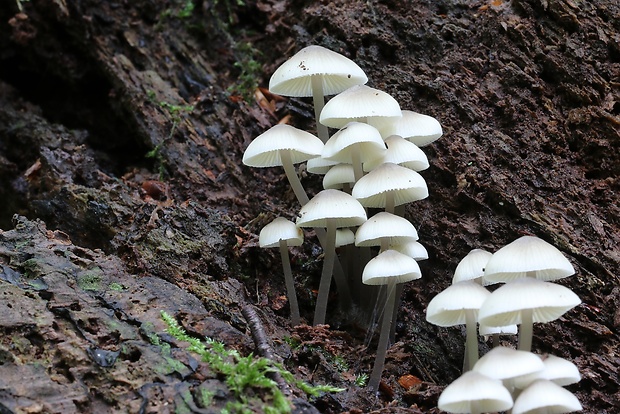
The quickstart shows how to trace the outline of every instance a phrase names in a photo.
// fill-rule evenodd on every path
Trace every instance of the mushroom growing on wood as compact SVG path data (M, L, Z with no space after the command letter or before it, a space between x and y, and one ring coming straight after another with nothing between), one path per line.
M296 326L300 324L300 314L288 252L288 246L300 246L303 242L303 231L292 222L282 217L278 217L261 230L259 236L259 246L262 248L279 248L280 251L285 281L290 307L292 325Z
M324 261L317 299L313 325L324 324L335 258L336 229L343 227L352 227L361 225L367 218L366 213L362 205L350 195L338 190L328 189L320 192L311 199L300 211L296 224L300 227L326 228L326 241L324 245Z
M333 135L325 144L322 154L322 158L352 165L354 171L355 181L359 180L363 175L363 163L375 158L380 157L386 150L386 144L383 140L379 132L373 127L367 124L358 122L350 122Z
M420 147L428 145L441 137L443 133L440 123L433 117L408 110L401 110L401 118L391 119L374 118L370 123L379 130L384 138L394 135L398 135L410 141Z
M302 49L278 68L271 77L269 84L270 92L285 96L300 97L313 97L313 101L318 135L324 143L329 138L327 127L319 122L319 118L325 104L325 96L340 93L355 85L364 84L369 80L363 71L356 63L342 55L317 45L313 45Z
M424 178L418 173L405 167L400 166L392 163L384 163L360 179L355 185L352 191L352 196L359 200L363 206L371 208L385 208L385 211L393 214L395 206L401 205L428 197L428 189Z
M554 246L537 237L531 236L522 236L498 250L490 257L485 267L484 279L491 283L506 282L520 278L529 277L545 281L555 281L572 275L576 272L568 259Z
M438 408L449 413L458 413L479 414L483 413L505 411L510 409L513 404L512 396L499 380L488 377L480 373L473 371L466 372L445 388L438 400Z
M392 310L396 299L396 284L418 279L422 277L420 269L416 261L412 258L394 250L385 250L368 262L364 269L362 276L363 283L369 285L387 285L387 298L383 313L383 317L376 357L368 385L372 389L376 391L379 386L387 351L389 335L391 328L393 314Z
M366 123L377 118L395 120L402 116L400 106L396 100L387 93L364 85L357 85L346 90L332 98L325 106L320 116L320 123L333 128L341 128L351 121L365 122Z
M581 303L579 297L569 289L564 286L528 277L509 282L494 291L483 304L479 312L479 323L490 326L505 326L513 324L520 324L519 341L519 350L531 351L533 328L533 322L549 322L555 320L574 307Z
M478 312L481 306L491 293L485 288L473 281L462 281L451 285L437 295L429 302L426 313L426 320L431 323L438 326L447 327L466 324L466 340L464 364L465 370L471 370L473 366L477 361L479 357L477 328Z
M320 156L324 145L320 139L309 133L286 124L280 124L274 126L254 139L247 148L243 156L243 164L254 167L265 167L282 166L293 190L298 200L303 207L309 199L295 171L294 164Z

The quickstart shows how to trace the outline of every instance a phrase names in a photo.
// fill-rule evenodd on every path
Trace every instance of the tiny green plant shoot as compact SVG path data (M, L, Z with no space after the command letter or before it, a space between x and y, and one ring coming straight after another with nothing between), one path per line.
M161 181L165 174L165 161L164 157L161 153L161 148L164 142L172 138L182 120L184 115L191 113L194 109L194 105L175 105L165 101L161 101L156 103L169 114L169 116L172 121L172 126L168 135L164 140L153 148L153 149L146 153L146 158L150 158L155 160L160 178ZM155 92L151 90L147 94L149 101L154 102L156 101L155 96Z
M224 376L227 385L236 400L228 403L224 411L228 413L244 412L244 407L247 407L250 398L258 398L249 396L250 389L262 389L265 393L262 399L264 403L263 412L269 414L290 413L292 408L290 402L279 388L277 383L268 376L273 373L277 373L288 383L295 386L310 396L317 396L323 392L341 392L345 389L326 385L313 386L297 379L282 366L266 358L260 358L252 355L242 356L235 350L226 349L224 344L210 338L205 338L204 342L187 334L171 315L162 310L161 315L167 326L167 332L178 340L190 343L188 351L196 353L201 357L202 361L207 363L212 370Z

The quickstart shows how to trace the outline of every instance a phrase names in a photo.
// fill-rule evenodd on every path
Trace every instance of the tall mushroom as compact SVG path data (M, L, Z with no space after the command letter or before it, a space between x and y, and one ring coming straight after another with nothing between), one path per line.
M437 295L429 302L426 313L426 320L435 325L445 327L466 324L466 351L464 361L465 370L470 370L478 359L477 322L479 309L491 293L485 288L473 281L463 281L453 284Z
M298 97L313 97L313 102L318 135L324 143L329 138L327 127L319 122L319 118L325 103L325 96L340 93L355 85L364 84L369 80L363 71L356 63L342 55L317 45L312 45L302 49L278 68L273 74L269 83L269 90L273 93L285 96Z
M395 206L401 205L428 197L428 189L425 181L419 173L404 167L391 163L384 163L360 179L355 185L352 191L353 197L357 198L363 206L371 208L385 208L385 212L394 213Z
M351 121L355 121L369 123L373 120L378 119L385 119L396 120L402 116L400 106L396 100L386 92L363 85L358 85L350 88L333 97L325 106L320 116L320 123L333 128L341 128Z
M376 118L371 121L371 124L379 130L384 138L394 135L398 135L410 141L420 147L428 145L441 137L443 133L440 123L433 117L408 110L401 110L402 117L396 119Z
M387 298L384 310L377 352L372 372L369 381L368 386L375 391L378 389L386 356L393 315L392 311L396 298L396 284L418 279L422 277L420 269L416 261L412 258L406 255L393 250L385 250L368 262L363 271L362 280L364 284L371 285L387 285Z
M261 230L259 236L259 246L262 248L279 248L285 279L285 284L290 305L291 319L292 325L296 326L300 324L300 313L294 283L289 257L288 246L300 246L303 242L303 231L292 222L282 217L278 217Z
M309 199L294 168L294 164L320 156L324 145L320 139L309 133L286 124L278 124L254 139L245 150L243 157L243 164L254 167L265 167L282 166L293 190L298 200L303 207Z
M574 307L581 303L579 297L568 288L557 284L528 277L515 280L505 284L496 290L486 299L479 312L479 323L490 326L505 326L513 324L520 324L519 341L519 350L531 351L533 328L533 322L549 322L557 319Z
M335 251L336 233L336 228L360 226L367 219L366 213L362 205L350 195L338 190L328 189L320 192L311 199L300 211L296 224L300 227L326 228L326 241L324 245L324 261L317 299L313 325L324 324L328 302L328 298L336 253Z
M350 122L333 135L325 144L322 154L322 158L352 165L354 171L355 181L359 180L363 175L363 163L375 158L380 157L386 150L386 145L378 131L370 125L358 122Z

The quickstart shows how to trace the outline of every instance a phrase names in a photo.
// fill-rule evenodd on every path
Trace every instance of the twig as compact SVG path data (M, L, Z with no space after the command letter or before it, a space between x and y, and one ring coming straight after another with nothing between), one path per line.
M275 357L264 329L261 321L254 307L248 303L242 306L241 311L248 324L257 352L260 356L270 360L271 361L275 361ZM287 396L292 395L291 390L288 384L278 372L272 372L273 379L278 385L281 391Z

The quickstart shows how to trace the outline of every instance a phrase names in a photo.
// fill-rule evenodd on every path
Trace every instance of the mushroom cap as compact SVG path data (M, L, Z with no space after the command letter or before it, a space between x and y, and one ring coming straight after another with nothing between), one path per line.
M320 156L324 145L322 141L317 137L307 132L286 124L278 124L268 130L254 139L247 148L243 156L243 164L253 167L265 167L282 166L282 160L280 155L280 151L290 151L293 164Z
M426 249L422 244L417 241L406 241L408 242L393 244L395 243L390 244L388 248L398 251L411 257L416 261L425 260L429 258L428 253Z
M480 373L473 371L467 371L444 389L438 400L438 408L449 413L471 413L473 406L477 408L479 412L494 412L505 411L511 408L513 404L512 398L509 392L499 380L488 377Z
M350 195L341 191L333 189L327 189L321 191L316 195L305 205L300 210L296 223L300 227L328 227L328 220L333 220L337 228L346 227L358 226L365 222L367 218L366 213L362 205L354 198Z
M456 268L452 281L454 283L461 281L479 279L483 278L485 267L492 254L486 250L478 249L473 249L460 261ZM483 279L483 285L487 285Z
M400 165L415 171L421 171L429 168L430 164L426 155L418 146L407 140L397 135L392 135L385 139L385 143L388 149L382 153L376 153L377 157L364 163L364 171L370 171L382 164L388 162Z
M536 355L530 352L518 350L506 347L499 346L494 348L484 355L474 364L473 371L478 372L491 378L502 380L511 380L526 375L541 371L545 368L542 360Z
M422 278L420 269L417 263L413 258L393 250L385 250L369 261L364 268L362 276L362 282L367 285L387 285L391 278L397 283L402 283Z
M386 145L377 129L365 123L355 122L350 122L333 135L325 144L322 153L323 158L349 164L353 164L353 150L356 145L359 152L361 161L365 162L370 159L380 155L386 151Z
M429 302L426 312L426 320L430 323L438 326L447 327L466 324L466 311L473 311L476 316L480 307L491 293L487 289L472 281L462 281L451 285L437 295Z
M330 168L324 176L323 179L323 189L342 189L345 183L351 184L351 186L355 184L355 179L353 166L350 164L337 164Z
M336 236L335 247L339 247L349 245L354 243L355 237L354 232L349 228L339 228L336 232Z
M380 246L382 240L387 239L392 243L396 244L411 241L416 241L418 238L418 234L414 226L405 218L386 212L379 212L370 218L357 229L355 237L355 245L361 247Z
M548 413L558 414L579 411L583 409L576 396L567 390L549 380L540 379L535 381L522 391L516 399L512 410L512 414L525 414Z
M487 336L496 334L503 335L516 335L518 332L518 328L516 324L504 326L500 326L494 327L496 326L479 325L479 335L483 336Z
M284 63L273 73L269 83L269 90L273 93L285 96L300 97L307 97L312 96L311 76L321 77L324 95L331 95L339 93L355 85L364 84L368 81L367 76L357 64L348 58L338 53L317 45L313 45L302 49Z
M391 192L394 194L394 205L397 206L428 197L428 189L425 181L419 173L404 167L390 163L384 163L360 179L355 185L352 191L352 195L360 201L365 207L382 208L386 207L386 193Z
M279 247L280 240L284 240L288 246L301 246L304 238L303 231L298 227L293 222L282 217L278 217L261 229L259 236L259 246L262 248L270 248Z
M376 127L384 138L393 135L398 135L410 141L420 147L428 145L442 136L443 132L440 123L433 117L408 110L402 110L402 117L394 119L386 119L374 118L370 123Z
M342 92L331 99L325 105L320 114L319 122L326 126L334 128L341 128L351 121L361 121L379 118L389 118L396 119L402 117L401 113L400 106L394 98L385 92L363 85L356 85Z
M557 319L569 310L581 303L579 297L569 289L564 286L528 277L509 282L494 291L487 299L479 311L479 323L490 326L503 326L522 323L522 310L532 310L532 322L549 322Z
M327 160L321 157L315 157L317 158L312 158L307 161L306 168L308 172L313 174L324 175L334 166L340 164L336 161Z
M552 355L547 355L543 360L544 367L543 371L538 372L519 379L514 383L517 388L523 389L536 380L541 379L549 380L560 386L567 386L578 382L581 380L581 376L577 367L574 363L566 359Z
M503 282L526 277L528 273L533 272L538 280L552 281L567 277L575 273L574 268L568 260L556 247L535 236L523 236L496 251L486 264L484 275L485 279L492 282Z

